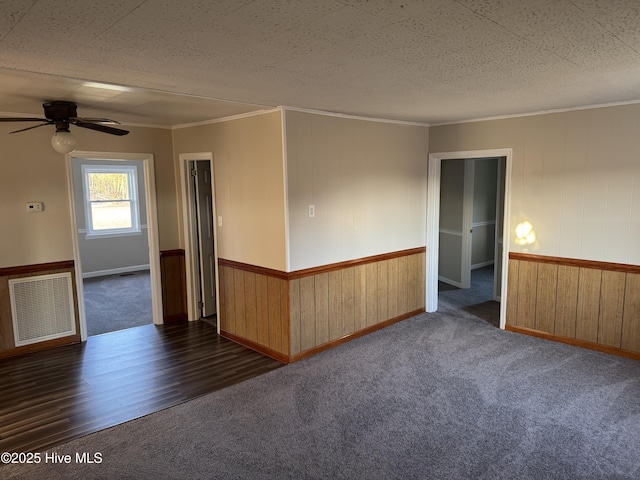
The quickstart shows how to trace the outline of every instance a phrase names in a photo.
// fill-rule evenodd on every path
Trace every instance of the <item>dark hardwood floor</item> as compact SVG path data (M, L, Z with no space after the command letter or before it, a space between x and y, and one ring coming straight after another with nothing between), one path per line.
M91 337L83 344L67 346L0 361L0 452L37 452L84 435L157 411L234 384L280 367L281 363L218 336L213 325L199 321L162 326L148 325ZM212 412L214 416L225 412Z

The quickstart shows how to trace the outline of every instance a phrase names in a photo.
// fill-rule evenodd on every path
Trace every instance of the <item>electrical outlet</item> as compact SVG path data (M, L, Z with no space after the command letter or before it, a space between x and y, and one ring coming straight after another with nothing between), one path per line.
M310 219L311 218L315 217L315 205L309 205L308 211L308 215Z
M222 216L218 216L218 227L222 227L223 225L223 218Z

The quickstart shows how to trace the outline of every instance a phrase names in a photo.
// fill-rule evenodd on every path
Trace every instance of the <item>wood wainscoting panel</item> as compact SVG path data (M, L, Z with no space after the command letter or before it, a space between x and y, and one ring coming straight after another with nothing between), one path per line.
M289 353L288 336L285 342L285 338L283 325L289 317L285 317L286 313L282 306L282 296L286 287L283 280L273 277L267 277L267 300L269 312L268 318L269 322L268 326L269 334L269 348L281 353Z
M342 286L342 271L333 271L328 273L328 299L329 333L329 340L334 340L343 336L344 328L344 319L342 309L343 305Z
M176 321L184 321L188 320L187 300L186 277L185 254L184 250L176 249L177 250L160 251L161 282L163 313L163 323L169 323Z
M242 338L247 338L246 327L247 322L245 306L247 299L245 296L244 285L244 280L245 274L249 272L237 269L233 269L233 284L235 304L234 305L235 329L233 333Z
M621 348L633 351L640 352L640 274L627 273L625 292L625 297L621 344Z
M313 277L304 277L299 279L300 301L300 351L308 350L316 345L315 307L315 281Z
M388 289L387 307L388 309L388 318L395 318L398 314L398 258L388 259L388 269L387 273Z
M566 337L574 338L576 329L579 268L574 266L558 265L557 285L556 306L556 311L554 331L549 333Z
M280 359L299 359L370 331L377 329L424 311L426 267L425 248L417 248L288 273L275 271L227 260L220 259L221 330L224 335Z
M300 288L300 279L294 279L289 282L289 301L290 323L290 349L291 355L295 355L299 353L301 349L301 311Z
M602 271L589 268L580 268L576 328L576 338L582 340L597 343L598 331L598 319L600 307L600 295Z
M342 325L344 334L352 334L355 330L355 267L350 267L341 271L342 281L341 285L342 289L341 307Z
M640 275L638 266L533 255L511 253L509 263L509 277L507 303L507 326L512 330L637 359L640 352ZM535 315L535 323L531 323L531 314Z
M223 335L241 343L264 352L272 352L271 356L281 361L290 354L289 327L289 284L279 276L273 276L265 269L257 269L253 271L244 264L239 269L235 263L221 262L219 267L221 300L220 309L220 328Z
M366 273L365 281L366 283L366 326L368 327L378 323L378 317L377 313L378 307L378 291L377 287L378 277L378 269L376 263L370 263L365 265Z
M235 323L235 300L234 279L233 281L234 269L226 266L220 266L219 273L221 296L221 304L220 313L221 311L220 326L221 330L232 332L236 332Z
M508 269L508 284L507 295L506 318L507 325L518 326L518 301L519 279L519 270L520 260L509 260Z
M600 307L597 339L597 343L619 348L621 344L622 326L623 316L626 273L613 271L603 271L600 295Z
M378 325L402 317L410 312L424 310L426 257L423 251L414 251L397 257L382 256L359 265L347 264L340 270L329 269L323 270L300 277L296 274L290 282L291 330L291 351L294 358L304 358L305 352L313 351L362 331L370 331ZM300 328L299 341L295 329Z
M261 345L270 345L269 340L270 336L269 325L269 308L268 285L268 277L261 274L256 274L255 288L256 302L256 313L257 335L257 343Z
M322 344L329 341L329 296L328 273L321 273L314 276L314 281L315 315L316 343Z
M548 332L553 332L555 327L556 305L557 281L557 274L558 266L551 264L538 264L535 318L535 329Z
M247 299L255 299L255 301L250 301L245 304L246 326L246 337L247 339L257 343L258 334L257 333L258 328L257 323L257 309L258 301L256 285L256 278L257 274L252 272L245 272L244 277L244 297Z
M407 310L411 311L415 310L418 306L418 288L419 282L418 267L417 263L419 259L419 255L415 255L413 256L407 257L408 261L408 285L407 306Z
M10 350L15 347L14 336L10 298L8 277L3 275L0 279L0 352Z
M418 272L417 270L418 278L418 283L415 287L418 289L417 300L418 302L416 308L418 309L422 306L426 306L426 252L421 252L417 257Z
M379 323L388 319L388 298L391 296L396 295L396 292L389 289L389 282L388 278L389 272L388 264L389 260L385 260L377 263L377 316L376 323Z
M521 262L519 266L519 279L517 295L518 296L517 305L517 326L533 329L535 328L536 308L537 277L538 269L538 264L531 262Z
M361 330L367 327L367 293L366 270L365 265L360 265L354 268L355 286L355 331Z
M409 311L408 304L409 276L408 257L399 257L398 260L398 311L400 312Z

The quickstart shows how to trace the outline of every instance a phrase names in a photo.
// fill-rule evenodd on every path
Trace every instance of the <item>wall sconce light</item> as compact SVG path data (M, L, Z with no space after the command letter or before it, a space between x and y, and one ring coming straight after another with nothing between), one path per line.
M530 245L536 242L536 234L531 223L527 221L525 221L518 224L515 229L516 236L515 243L519 245Z

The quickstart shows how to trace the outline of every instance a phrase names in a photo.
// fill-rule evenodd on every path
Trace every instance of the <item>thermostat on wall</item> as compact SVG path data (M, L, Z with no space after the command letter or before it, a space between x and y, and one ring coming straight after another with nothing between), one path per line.
M40 212L44 209L43 208L42 202L33 202L31 203L27 203L27 211L30 212Z

